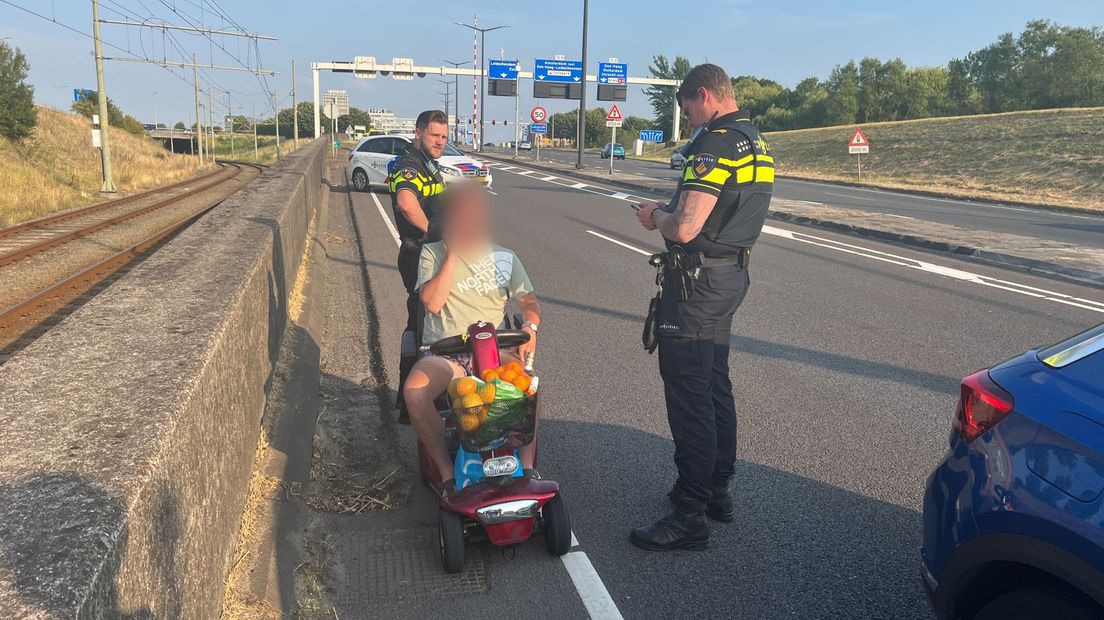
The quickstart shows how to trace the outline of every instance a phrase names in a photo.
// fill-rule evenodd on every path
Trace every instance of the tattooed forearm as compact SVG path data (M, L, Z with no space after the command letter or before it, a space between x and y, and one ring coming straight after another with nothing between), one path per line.
M686 243L695 238L702 230L717 201L717 197L700 191L686 191L681 194L679 203L674 212L670 213L659 211L655 212L654 218L657 228L665 238L678 243Z

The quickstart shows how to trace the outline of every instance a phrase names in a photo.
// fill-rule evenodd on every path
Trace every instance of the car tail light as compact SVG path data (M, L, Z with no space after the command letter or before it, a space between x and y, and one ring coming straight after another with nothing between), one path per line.
M992 380L987 369L976 372L963 380L960 387L960 399L958 404L954 426L955 433L966 442L972 441L1005 418L1012 410L1014 405L1012 396Z

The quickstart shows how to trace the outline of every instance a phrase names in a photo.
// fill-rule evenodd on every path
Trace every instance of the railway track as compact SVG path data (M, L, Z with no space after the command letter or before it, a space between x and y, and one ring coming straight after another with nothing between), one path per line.
M224 164L220 170L166 186L0 230L0 282L4 275L4 269L32 256L62 248L65 244L113 227L120 227L206 192L214 193L220 187L244 175L258 176L264 166L233 162ZM179 220L137 240L123 249L47 283L33 293L0 309L0 365L128 271L158 246L220 204L226 196L221 195L197 211L193 210Z

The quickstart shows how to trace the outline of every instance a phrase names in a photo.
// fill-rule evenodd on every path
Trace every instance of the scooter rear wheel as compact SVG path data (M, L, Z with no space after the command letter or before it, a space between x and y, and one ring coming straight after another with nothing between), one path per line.
M440 545L443 567L447 573L458 573L464 568L464 535L462 519L459 515L439 508L439 525Z
M553 555L561 556L567 553L571 546L571 531L570 518L561 495L557 494L542 507L541 512L547 551Z

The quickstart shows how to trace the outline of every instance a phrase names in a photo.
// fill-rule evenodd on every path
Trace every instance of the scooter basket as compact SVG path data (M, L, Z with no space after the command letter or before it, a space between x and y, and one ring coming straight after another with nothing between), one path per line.
M519 448L532 442L534 438L536 414L536 397L528 397L509 399L496 399L490 404L462 409L452 409L455 424L458 430L461 444L466 451L475 452L505 448Z

